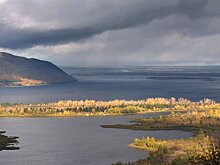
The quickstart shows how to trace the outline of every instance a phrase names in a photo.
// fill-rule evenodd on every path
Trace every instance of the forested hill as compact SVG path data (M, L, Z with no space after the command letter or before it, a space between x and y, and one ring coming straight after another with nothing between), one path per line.
M28 58L16 56L8 53L2 52L0 52L0 86L25 86L38 85L55 83L59 83L75 81L76 79L67 74L62 70L55 65L50 62L31 58L30 59Z

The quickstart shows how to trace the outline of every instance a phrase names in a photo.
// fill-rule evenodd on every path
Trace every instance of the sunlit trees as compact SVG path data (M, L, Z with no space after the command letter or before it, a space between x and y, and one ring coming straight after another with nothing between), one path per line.
M63 101L59 101L57 104L59 108L63 106Z
M25 116L23 115L30 116L50 116L59 114L60 116L64 115L65 116L69 115L70 116L77 113L81 115L89 114L91 115L114 114L125 114L140 113L160 111L169 111L173 112L178 111L185 111L192 112L193 115L197 115L197 111L206 111L208 116L213 116L220 119L220 104L213 101L209 99L205 99L199 102L192 102L186 99L180 98L181 99L169 98L171 99L165 98L149 98L145 100L117 100L107 101L83 100L75 101L77 100L58 101L57 103L31 104L14 104L6 103L0 104L0 115L3 116L18 115ZM196 120L192 122L198 122Z
M19 114L24 115L25 111L24 108L21 108L20 112L19 110Z

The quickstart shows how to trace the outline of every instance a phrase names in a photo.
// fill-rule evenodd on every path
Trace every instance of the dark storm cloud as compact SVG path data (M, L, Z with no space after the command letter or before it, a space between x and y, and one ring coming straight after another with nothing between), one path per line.
M27 29L16 30L8 28L5 33L1 35L0 46L0 47L4 48L17 49L26 48L38 45L46 45L61 44L65 42L73 41L77 41L83 39L85 39L94 35L101 32L102 31L98 29L92 30L94 29L67 29L47 30L42 30L42 31Z
M10 0L0 5L0 9L3 13L0 13L0 20L5 20L0 22L1 27L0 32L0 47L13 49L26 48L38 45L50 45L63 43L73 41L78 41L83 39L87 39L92 36L111 30L121 29L145 25L152 21L171 15L182 15L194 21L207 17L219 17L219 11L213 12L212 8L220 4L219 1L211 0L135 0L89 0L78 1L66 0L62 1L56 0L41 0L37 1L31 0ZM219 29L210 30L188 23L190 24L184 24L185 30L181 27L181 32L185 33L188 35L204 35L212 33L219 33ZM23 26L22 24L28 23L28 21L33 22L33 26ZM159 34L160 30L164 30L162 26L157 29ZM175 20L169 23L174 25L176 20ZM29 18L25 20L22 21L23 18ZM178 24L176 28L178 31ZM208 26L202 24L202 26ZM13 20L14 18L18 20Z

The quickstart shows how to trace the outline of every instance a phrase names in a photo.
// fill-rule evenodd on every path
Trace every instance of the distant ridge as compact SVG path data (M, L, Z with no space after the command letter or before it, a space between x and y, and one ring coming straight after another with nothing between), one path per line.
M0 86L25 86L40 85L45 84L60 83L67 82L76 81L76 79L69 75L52 63L50 62L32 58L28 58L17 56L4 52L0 52Z

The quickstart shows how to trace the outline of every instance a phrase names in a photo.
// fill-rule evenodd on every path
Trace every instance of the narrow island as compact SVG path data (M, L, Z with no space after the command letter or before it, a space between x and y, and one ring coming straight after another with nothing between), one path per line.
M187 112L192 111L206 111L215 109L216 110L220 110L220 103L216 103L215 101L208 99L201 100L200 102L193 102L187 99L182 98L178 99L172 98L149 98L142 100L115 100L107 101L85 100L78 100L80 101L72 100L60 101L52 103L47 103L25 104L18 104L4 103L0 104L0 117L62 117L85 116L94 116L117 115L142 114L146 113L165 112L172 112L183 111Z

